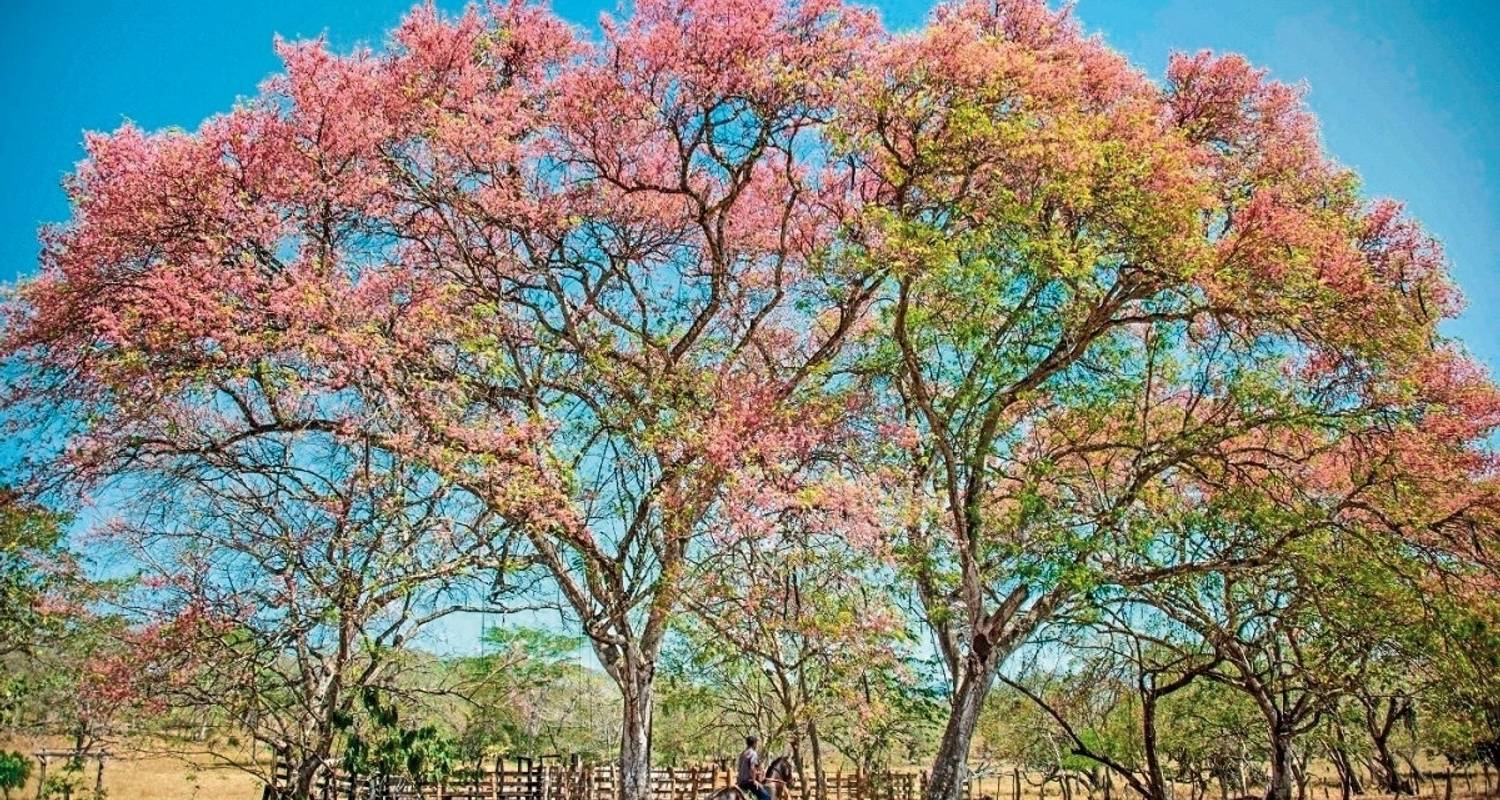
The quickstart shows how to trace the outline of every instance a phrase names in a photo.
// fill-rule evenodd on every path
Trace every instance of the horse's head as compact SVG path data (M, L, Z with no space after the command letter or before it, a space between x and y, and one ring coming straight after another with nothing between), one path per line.
M782 781L789 786L797 782L797 772L794 762L788 756L778 756L769 765L766 773L768 778Z

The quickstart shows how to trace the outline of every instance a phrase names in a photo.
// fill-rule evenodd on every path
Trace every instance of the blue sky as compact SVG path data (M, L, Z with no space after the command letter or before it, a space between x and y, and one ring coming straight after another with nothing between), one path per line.
M1469 304L1465 315L1447 327L1495 370L1500 364L1500 257L1500 92L1491 88L1500 72L1500 2L1491 0L1078 0L1077 11L1083 22L1156 76L1172 50L1238 50L1286 81L1306 81L1330 151L1364 175L1370 193L1400 197L1444 241ZM59 181L81 155L81 131L113 128L128 117L146 128L191 127L249 93L278 66L270 46L275 33L294 39L326 32L336 47L379 42L410 5L408 0L302 0L298 2L150 0L7 0L0 47L0 165L0 282L35 271L37 225L68 216ZM553 7L573 21L589 25L617 0L556 0ZM893 28L919 24L930 5L886 0L877 4ZM457 9L462 0L444 0L440 5Z

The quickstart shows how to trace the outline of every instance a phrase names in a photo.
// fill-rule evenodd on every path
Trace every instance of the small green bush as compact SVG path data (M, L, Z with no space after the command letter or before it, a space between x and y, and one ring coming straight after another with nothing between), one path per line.
M32 761L20 752L14 751L0 751L0 792L6 800L10 799L12 790L23 788L31 773L32 767Z

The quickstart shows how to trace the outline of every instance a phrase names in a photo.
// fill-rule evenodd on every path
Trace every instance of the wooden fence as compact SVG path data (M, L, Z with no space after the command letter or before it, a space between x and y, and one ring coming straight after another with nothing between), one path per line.
M825 776L824 792L827 800L918 800L921 794L921 782L918 775L910 772L884 771L866 774L836 772ZM803 787L802 796L811 795L810 787Z
M419 785L404 779L351 775L339 769L324 769L312 790L312 800L615 800L618 796L617 767L607 764L588 764L575 757L565 761L560 759L503 758L460 772L442 783ZM920 776L907 772L886 771L870 774L829 773L825 779L826 800L919 800L921 787ZM718 764L681 768L656 768L651 771L653 797L662 800L701 800L713 791L733 785L734 773L728 760ZM280 758L274 766L273 785L266 788L264 800L289 797L293 781L289 764ZM792 798L807 798L811 787L793 786Z
M595 769L575 761L565 765L553 760L501 758L489 763L458 771L446 781L430 784L418 784L404 778L376 775L352 775L340 768L331 766L320 773L312 789L311 800L595 800L604 798L596 788ZM263 800L292 796L294 778L290 764L278 757L273 769L272 784L266 787Z

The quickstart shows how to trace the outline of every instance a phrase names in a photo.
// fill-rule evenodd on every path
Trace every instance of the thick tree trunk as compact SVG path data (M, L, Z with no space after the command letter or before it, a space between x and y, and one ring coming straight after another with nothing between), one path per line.
M992 685L997 661L996 653L989 653L987 660L971 655L966 661L962 678L958 683L950 705L950 714L934 760L927 785L924 789L924 800L960 800L967 772L967 758L980 712Z
M1267 800L1291 800L1294 791L1295 771L1291 734L1280 730L1274 730L1271 735L1271 761L1265 796Z
M1410 779L1402 774L1396 758L1390 748L1388 737L1371 736L1377 754L1373 762L1376 768L1376 775L1382 791L1393 795L1414 794Z
M333 750L334 731L330 717L326 717L316 723L309 746L302 751L300 759L291 772L290 797L294 800L306 800L313 797L317 783L325 771L327 762Z
M650 745L653 707L653 687L651 679L622 682L622 710L621 741L619 757L619 800L649 800L651 793L650 768Z
M307 800L314 797L314 790L324 769L324 758L314 753L308 753L294 766L291 772L291 785L286 788L286 800Z

